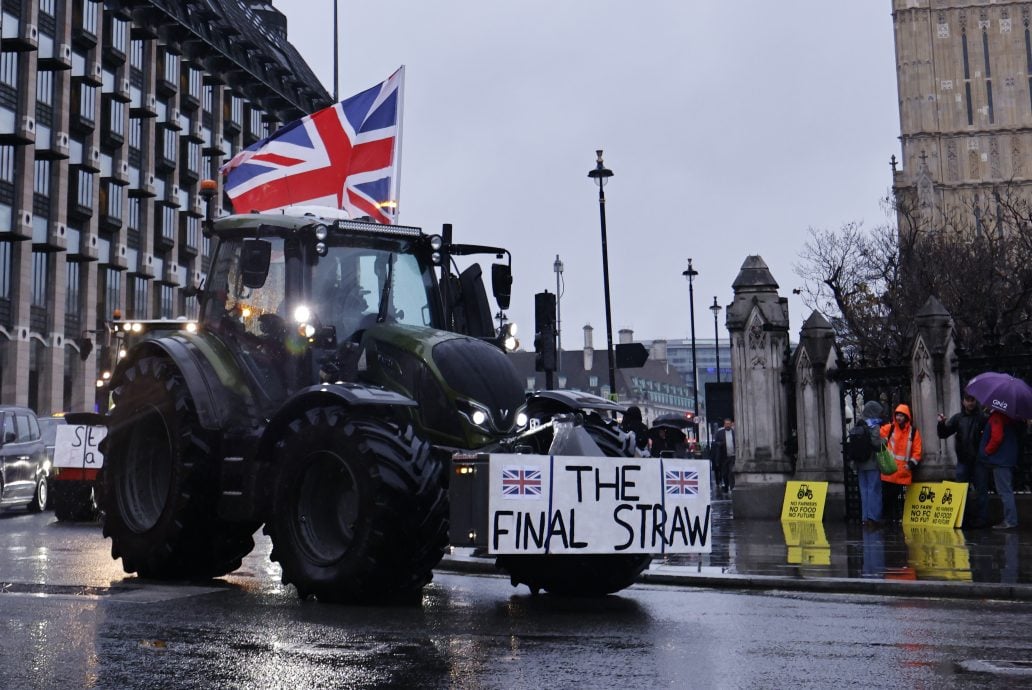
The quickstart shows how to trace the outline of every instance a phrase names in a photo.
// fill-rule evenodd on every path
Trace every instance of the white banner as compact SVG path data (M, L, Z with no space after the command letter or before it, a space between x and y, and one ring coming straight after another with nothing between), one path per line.
M665 458L605 458L566 456L496 455L490 456L489 532L488 549L491 554L618 554L709 553L711 549L710 470L709 461Z

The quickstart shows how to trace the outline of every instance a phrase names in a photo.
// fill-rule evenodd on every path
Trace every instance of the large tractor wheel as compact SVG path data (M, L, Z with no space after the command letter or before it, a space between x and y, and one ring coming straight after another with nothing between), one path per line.
M334 408L314 408L289 425L279 450L280 463L272 518L265 527L273 542L272 560L281 563L283 584L294 584L302 600L314 596L325 603L411 602L431 579L433 567L441 560L448 542L448 506L441 464L430 455L428 444L400 433L396 427L372 419L354 416L349 410Z
M56 481L52 487L50 500L56 517L58 521L93 521L99 517L100 512L95 493L92 483L85 483L66 481Z
M561 596L593 597L602 596L619 591L631 585L652 560L649 554L603 554L599 555L537 555L499 556L496 560L496 566L510 575L510 580L513 586L524 584L535 594L542 590ZM622 440L618 432L590 418L584 425L585 429L607 457L633 456L633 447Z
M195 579L217 577L237 569L243 557L252 550L257 524L228 522L218 518L219 466L211 454L211 436L200 427L194 406L181 375L170 361L146 356L127 371L121 384L114 391L114 407L108 436L102 443L106 463L102 471L103 485L104 535L112 539L112 557L121 558L124 570L145 577L165 579Z

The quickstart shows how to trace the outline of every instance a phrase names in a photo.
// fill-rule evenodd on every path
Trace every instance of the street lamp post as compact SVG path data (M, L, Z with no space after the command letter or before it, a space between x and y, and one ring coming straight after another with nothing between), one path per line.
M561 285L562 277L564 266L557 253L553 266L556 276L556 333L557 337L556 360L556 372L561 372L561 357L562 353L561 340L561 298L562 294Z
M605 308L607 332L607 350L610 397L616 399L615 364L612 336L611 306L609 281L605 205L604 187L609 178L615 174L604 166L603 157L603 150L596 150L597 159L595 168L589 171L588 176L593 179L599 188L599 202L601 229L601 238L603 269Z
M717 296L714 296L713 303L709 308L713 312L714 322L715 345L716 363L716 367L717 383L720 383L720 368L719 345L718 314L722 309L718 302Z
M681 274L687 277L689 284L690 308L690 323L692 366L693 415L694 417L698 417L698 404L697 400L698 394L697 367L694 308L693 279L698 273L693 267L691 257L688 260L688 268Z

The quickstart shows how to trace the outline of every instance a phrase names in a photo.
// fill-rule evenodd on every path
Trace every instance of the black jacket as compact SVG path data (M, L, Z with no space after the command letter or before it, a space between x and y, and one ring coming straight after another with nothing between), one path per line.
M955 434L955 446L958 463L966 465L973 465L978 455L980 438L986 423L986 418L980 409L976 408L972 413L962 411L953 415L947 419L937 423L937 434L939 438L947 438Z

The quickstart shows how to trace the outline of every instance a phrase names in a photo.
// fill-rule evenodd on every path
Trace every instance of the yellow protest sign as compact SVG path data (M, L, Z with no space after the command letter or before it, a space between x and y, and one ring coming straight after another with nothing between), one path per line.
M969 551L962 533L950 527L931 527L919 525L906 525L904 529L904 539L908 548L908 563L916 572L919 579L957 580L972 581Z
M807 520L787 520L781 522L787 549L787 563L805 565L830 565L831 559L831 551L822 522Z
M789 481L786 485L781 520L802 520L822 522L828 487L828 482L814 481L807 482Z
M943 488L943 500L951 505L956 503L956 518L953 526L958 529L962 527L968 492L969 483L953 482L949 482L945 481L941 483Z
M919 525L944 528L953 528L962 522L964 505L966 501L967 485L952 482L932 483L924 482L910 485L907 489L904 507L903 521L904 525Z

